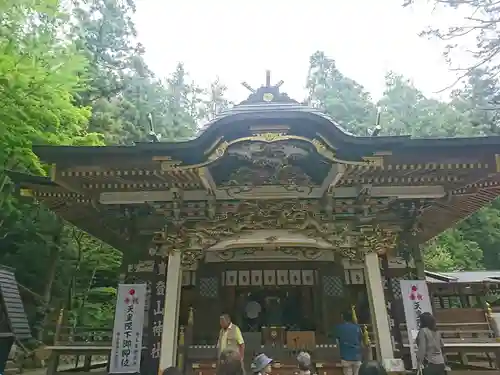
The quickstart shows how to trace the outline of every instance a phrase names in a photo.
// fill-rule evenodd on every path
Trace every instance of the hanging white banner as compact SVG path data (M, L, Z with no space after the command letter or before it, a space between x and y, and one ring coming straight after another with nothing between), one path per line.
M145 310L146 288L146 284L121 284L118 286L116 308L115 313L110 366L109 373L114 374L139 373L140 369L142 342L144 315Z
M432 307L428 291L426 280L401 280L400 283L407 328L413 369L417 369L417 361L416 357L417 349L416 338L420 325L420 315L425 312L432 313Z

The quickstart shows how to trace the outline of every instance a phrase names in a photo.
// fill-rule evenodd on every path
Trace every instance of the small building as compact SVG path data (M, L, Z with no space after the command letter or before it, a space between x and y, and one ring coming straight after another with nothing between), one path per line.
M317 109L300 105L268 82L251 94L248 100L223 113L209 123L197 137L191 141L138 143L133 146L82 147L64 146L36 146L32 148L42 161L52 165L50 178L12 174L23 194L35 198L71 223L123 251L123 281L147 283L150 291L143 371L152 374L177 362L179 334L182 330L182 362L189 367L214 369L220 313L229 313L244 332L248 356L265 350L281 363L290 363L296 350L307 349L324 365L325 373L338 373L338 352L328 333L339 320L341 312L355 305L359 321L376 327L371 338L376 358L383 360L408 357L407 339L403 337L404 314L399 280L426 278L419 246L497 198L500 192L500 137L437 139L414 139L408 136L354 136ZM427 274L428 280L439 289L442 282Z

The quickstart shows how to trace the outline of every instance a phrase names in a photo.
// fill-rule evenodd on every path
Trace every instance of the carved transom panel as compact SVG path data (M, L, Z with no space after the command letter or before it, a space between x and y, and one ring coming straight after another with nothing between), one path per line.
M278 185L291 186L295 185L304 186L320 186L330 171L331 165L324 157L317 153L311 144L303 141L295 140L270 143L254 141L250 141L234 144L228 147L226 156L213 165L209 169L216 184L220 187L245 186L269 186Z
M360 258L367 252L385 252L391 250L396 244L397 228L385 228L358 221L356 215L336 217L325 212L325 208L322 202L318 200L268 200L233 203L227 202L217 207L212 217L204 220L186 220L176 225L167 225L165 230L156 234L154 242L166 254L172 251L186 251L185 264L194 263L203 256L203 251L212 247L224 240L230 239L236 243L249 233L260 231L278 230L290 233L299 233L307 238L321 240L331 245L332 250L347 258L353 259ZM275 243L277 239L270 235L264 246L280 250L280 243ZM354 211L360 209L353 205Z

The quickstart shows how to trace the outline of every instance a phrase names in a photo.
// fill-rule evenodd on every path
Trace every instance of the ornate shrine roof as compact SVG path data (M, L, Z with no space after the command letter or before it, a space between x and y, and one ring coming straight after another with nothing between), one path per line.
M401 230L414 232L413 240L419 243L428 240L493 200L500 194L500 137L429 139L414 139L408 136L361 137L350 134L320 111L297 103L279 92L280 83L271 87L269 76L265 85L253 91L247 100L220 115L202 129L197 138L188 141L139 143L133 146L77 147L61 146L34 146L33 150L42 161L53 165L50 178L11 174L12 178L27 192L74 224L120 249L134 249L151 240L151 236L167 227L169 233L162 236L172 247L206 249L225 239L248 231L276 229L302 232L332 244L332 248L378 247L392 248Z

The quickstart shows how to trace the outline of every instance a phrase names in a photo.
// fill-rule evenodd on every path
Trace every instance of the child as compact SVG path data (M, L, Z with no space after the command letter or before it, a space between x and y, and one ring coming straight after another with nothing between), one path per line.
M255 357L251 364L251 369L254 374L265 375L269 374L273 371L272 370L271 364L273 360L262 353Z
M316 372L312 362L310 354L306 352L300 352L297 357L298 366L299 370L299 375L307 375L316 374Z

